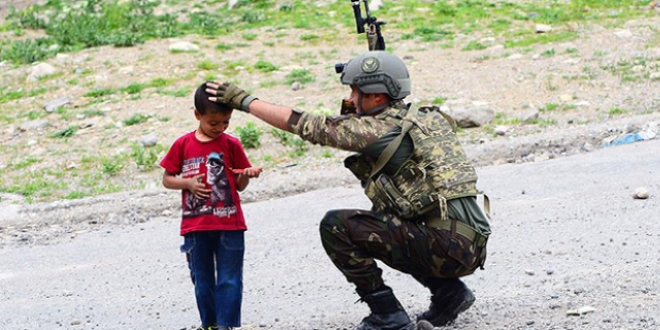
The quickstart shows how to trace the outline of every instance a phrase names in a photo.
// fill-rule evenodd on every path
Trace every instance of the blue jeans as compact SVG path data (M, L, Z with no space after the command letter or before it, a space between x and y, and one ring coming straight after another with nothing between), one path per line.
M244 250L244 231L237 230L235 231L203 231L187 233L184 237L184 243L181 247L181 251L185 253L187 258L192 280L195 286L196 300L203 328L216 325L230 327L240 327L241 323L240 319L243 287L242 278Z

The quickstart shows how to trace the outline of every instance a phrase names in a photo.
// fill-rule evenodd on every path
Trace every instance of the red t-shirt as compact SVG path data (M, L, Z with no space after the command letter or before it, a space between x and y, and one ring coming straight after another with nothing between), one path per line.
M236 176L230 169L242 169L251 167L240 141L236 138L227 134L222 134L212 141L202 142L197 139L194 131L184 135L175 141L167 154L160 164L166 171L184 178L192 177L198 174L205 174L202 178L208 188L212 190L210 198L204 199L198 198L188 190L182 190L182 218L180 234L184 235L189 232L198 231L223 230L247 230L240 202L240 197L236 189Z

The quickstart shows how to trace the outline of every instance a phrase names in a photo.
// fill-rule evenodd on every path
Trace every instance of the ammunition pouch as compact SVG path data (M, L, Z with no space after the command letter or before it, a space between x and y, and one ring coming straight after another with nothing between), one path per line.
M365 186L365 193L372 202L374 211L392 213L405 220L412 220L431 210L440 206L443 214L446 214L446 202L444 198L438 194L431 183L427 180L425 171L414 162L409 160L402 165L393 177L381 173L374 178L368 179Z

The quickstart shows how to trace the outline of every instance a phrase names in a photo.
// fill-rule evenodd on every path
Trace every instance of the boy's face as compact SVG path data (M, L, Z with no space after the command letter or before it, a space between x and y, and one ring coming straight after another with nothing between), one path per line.
M225 113L220 113L212 111L207 111L203 116L195 109L195 115L197 119L200 123L200 129L202 133L212 139L215 139L227 129L229 125L232 113L232 111Z

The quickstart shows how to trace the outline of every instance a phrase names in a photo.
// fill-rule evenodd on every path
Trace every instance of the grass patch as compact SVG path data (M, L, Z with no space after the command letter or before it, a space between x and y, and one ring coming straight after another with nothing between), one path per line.
M100 89L95 89L84 94L82 95L85 97L97 98L107 96L116 93L116 90L115 90L111 88L98 88Z
M269 62L265 61L257 61L254 66L258 71L265 72L270 72L275 71L279 69L279 67Z
M309 70L305 69L294 69L293 71L286 75L285 83L289 85L295 83L293 82L298 82L301 84L305 84L313 82L315 78Z
M147 121L150 117L150 116L138 113L136 114L135 114L129 118L123 121L124 125L129 126L140 124Z
M205 60L203 61L198 63L197 66L199 69L204 70L214 70L218 68L219 66L218 64L209 60Z
M74 136L79 129L80 128L76 125L71 125L65 129L51 133L49 136L53 138L66 138Z

